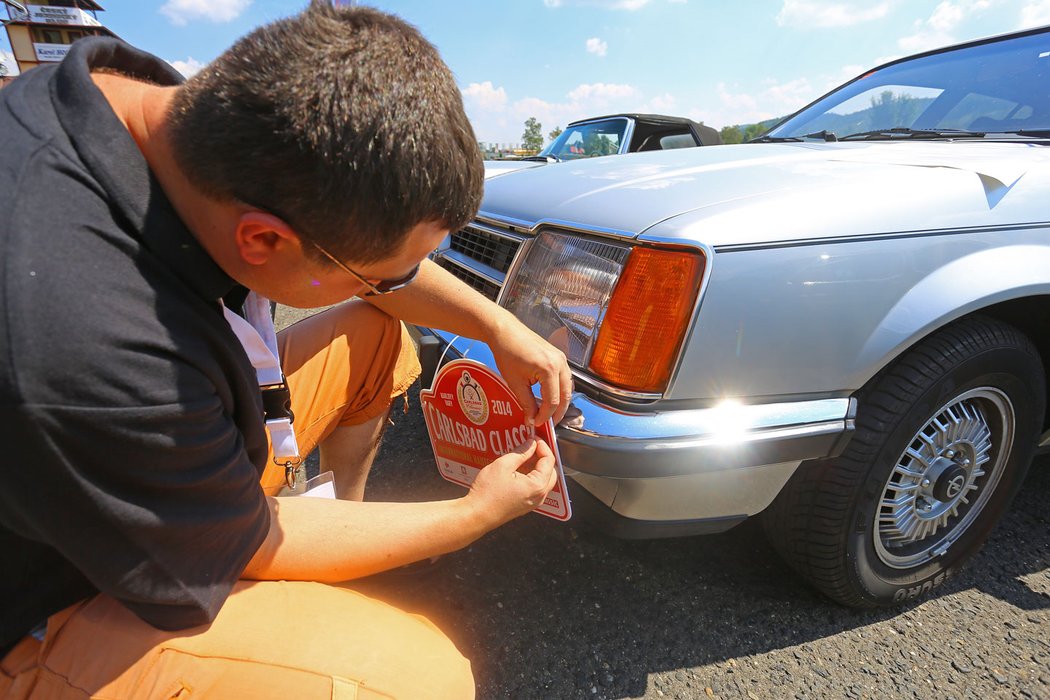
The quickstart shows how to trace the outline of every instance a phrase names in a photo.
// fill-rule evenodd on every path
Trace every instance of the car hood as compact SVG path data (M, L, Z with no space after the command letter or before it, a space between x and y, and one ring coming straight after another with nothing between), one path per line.
M1037 214L1047 183L1050 148L1022 143L962 142L880 142L872 143L796 143L732 145L628 155L554 164L538 169L517 172L488 181L481 215L529 229L548 221L626 236L648 235L693 240L716 246L948 227L990 225L1005 221L1045 220L1045 214Z
M547 163L540 161L510 160L509 161L484 161L485 179L500 175L520 170L533 168Z

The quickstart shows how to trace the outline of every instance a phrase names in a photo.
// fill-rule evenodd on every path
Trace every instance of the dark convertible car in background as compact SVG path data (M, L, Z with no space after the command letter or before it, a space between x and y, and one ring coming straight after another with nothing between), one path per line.
M485 161L486 177L545 164L579 159L638 152L716 145L721 143L719 132L703 124L686 118L662 115L625 113L574 121L563 132L537 155L510 161Z

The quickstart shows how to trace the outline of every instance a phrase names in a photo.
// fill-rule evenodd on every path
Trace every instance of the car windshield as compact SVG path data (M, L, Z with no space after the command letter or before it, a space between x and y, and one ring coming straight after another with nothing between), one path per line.
M538 155L543 156L551 156L559 160L568 160L617 154L624 139L628 123L627 119L618 118L607 120L590 122L569 127L554 141Z
M769 132L762 140L841 139L888 139L925 137L938 138L999 133L1046 134L1050 129L1050 33L1041 33L988 43L907 60L866 74L814 103Z

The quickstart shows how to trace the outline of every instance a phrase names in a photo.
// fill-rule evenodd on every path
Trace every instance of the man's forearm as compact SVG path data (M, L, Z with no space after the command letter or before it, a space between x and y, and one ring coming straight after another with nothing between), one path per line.
M431 261L423 260L417 279L402 290L390 295L366 297L367 301L390 315L409 323L441 329L459 335L488 342L499 335L500 328L515 321L512 315Z
M333 583L357 578L460 549L496 527L537 507L556 482L555 459L550 447L540 441L530 440L481 469L467 495L455 500L420 503L381 503L346 501L304 497L269 498L270 528L264 541L242 574L242 578L262 580L309 580Z
M465 498L427 503L374 503L298 497L278 498L269 499L271 515L270 529L264 542L245 569L243 578L261 580L307 580L334 582L354 579L462 548L500 523L487 521Z

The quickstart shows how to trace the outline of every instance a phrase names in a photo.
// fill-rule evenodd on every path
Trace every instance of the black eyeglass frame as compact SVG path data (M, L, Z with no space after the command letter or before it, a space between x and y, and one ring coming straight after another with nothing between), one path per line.
M402 289L410 284L417 277L421 263L416 265L408 274L400 278L387 280L381 280L374 284L351 268L319 245L312 241L308 241L311 245L341 269L367 287L369 291L362 296L378 296L388 294Z
M376 285L355 271L315 242L307 240L309 244L341 269L370 290L361 296L380 296L400 290L407 286L417 277L421 263L416 265L406 276L391 280L380 280ZM261 207L252 203L247 199L235 194L235 198L248 206L263 212L269 212L291 225L289 219L271 208Z

